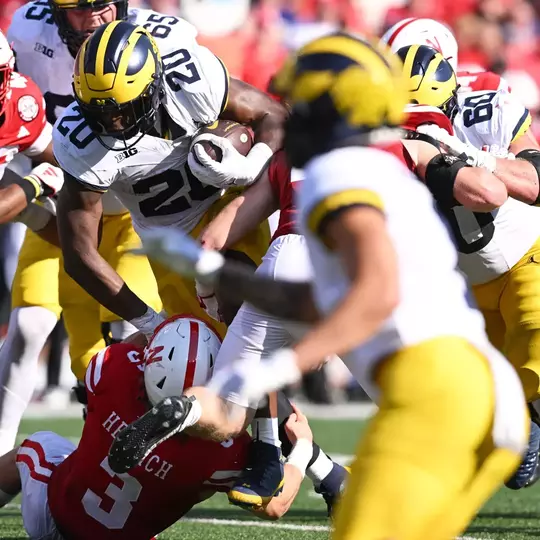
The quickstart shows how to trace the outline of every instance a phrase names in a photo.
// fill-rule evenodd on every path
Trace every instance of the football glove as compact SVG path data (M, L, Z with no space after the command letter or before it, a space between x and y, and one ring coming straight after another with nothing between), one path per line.
M212 250L205 250L193 239L180 231L165 227L155 227L141 232L142 248L133 250L134 253L144 254L156 260L171 270L188 277L193 277L203 284L212 285L217 277L225 259L219 252Z
M50 197L56 194L62 187L64 182L64 178L62 169L48 163L42 163L33 168L31 172L25 178L38 184L40 188L40 192L38 193L38 197Z
M265 360L259 362L245 361L236 362L229 367L219 370L206 386L219 395L223 391L236 394L251 405L257 403L269 393L299 381L302 375L296 363L296 355L292 349L283 348L278 350Z
M202 283L197 280L195 281L197 296L200 305L210 317L219 322L223 322L219 309L219 305L215 293L214 288L210 285Z
M250 151L246 157L240 154L228 139L211 134L202 134L193 140L188 158L188 164L191 171L202 183L212 185L218 188L226 188L233 185L245 186L254 182L257 178L266 164L273 154L272 150L264 143L257 143ZM219 162L211 158L202 146L196 142L208 141L221 149L223 159Z
M441 143L441 144L448 153L461 159L471 166L485 168L491 172L494 172L496 168L496 157L487 152L478 149L461 141L455 136L451 135L444 129L434 124L428 124L417 127L417 131L433 138Z

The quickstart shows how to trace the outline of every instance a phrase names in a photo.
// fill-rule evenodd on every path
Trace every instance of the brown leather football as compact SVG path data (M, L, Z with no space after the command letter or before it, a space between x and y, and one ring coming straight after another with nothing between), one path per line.
M197 144L201 144L209 156L216 161L221 162L222 156L222 150L218 147L209 141L196 142L197 136L208 133L229 139L237 151L246 157L253 145L253 137L252 132L249 127L243 125L229 120L219 120L212 124L199 129L192 139L192 148ZM199 161L194 153L195 161Z

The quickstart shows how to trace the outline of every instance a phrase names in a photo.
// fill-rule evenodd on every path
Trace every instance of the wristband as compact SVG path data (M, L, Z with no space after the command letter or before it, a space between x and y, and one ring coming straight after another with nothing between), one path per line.
M27 205L34 201L37 197L41 195L42 191L41 184L33 175L29 175L24 177L25 178L20 177L12 183L19 185L25 194L27 201Z
M146 312L141 316L132 319L128 321L140 331L144 333L147 338L151 336L158 325L166 319L156 312L150 307L148 306Z
M295 467L299 470L303 478L305 477L306 469L313 455L313 443L307 439L298 439L287 459L286 463Z

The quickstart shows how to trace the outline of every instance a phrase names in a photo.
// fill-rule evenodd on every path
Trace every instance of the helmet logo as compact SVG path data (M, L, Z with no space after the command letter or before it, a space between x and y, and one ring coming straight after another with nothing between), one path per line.
M164 348L163 346L158 346L150 349L146 349L144 354L145 362L146 366L147 366L153 363L159 362L163 359L160 355Z
M439 52L442 53L442 50L438 40L434 35L433 38L429 39L430 38L426 39L426 44L431 47L435 49Z

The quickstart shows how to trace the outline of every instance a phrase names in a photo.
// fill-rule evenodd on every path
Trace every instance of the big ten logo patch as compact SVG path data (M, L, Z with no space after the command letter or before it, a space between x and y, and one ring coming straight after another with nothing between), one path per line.
M139 152L137 148L131 148L121 152L116 155L116 159L117 163L119 163L126 159L135 155Z
M37 42L34 49L35 51L44 55L52 59L54 56L54 50L50 48L47 47L41 43Z

